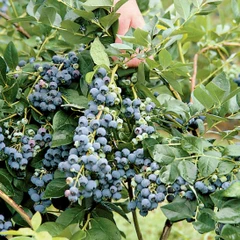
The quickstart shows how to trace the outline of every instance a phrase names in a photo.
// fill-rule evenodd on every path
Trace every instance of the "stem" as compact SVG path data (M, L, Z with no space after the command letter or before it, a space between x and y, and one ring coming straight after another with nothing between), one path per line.
M141 233L139 225L137 216L136 211L135 209L133 212L132 210L132 215L135 229L138 239L139 240L143 240L142 233ZM128 191L130 200L134 199L133 198L133 193L131 185L131 183L128 179Z
M15 23L13 23L13 24L17 31L18 31L23 34L26 38L30 38L30 37L29 33L22 28L19 24ZM10 17L6 14L2 12L0 12L0 16L4 18L6 20L10 20Z
M40 55L44 47L48 41L52 38L53 38L57 31L56 29L50 36L46 37L39 50L36 56L37 59Z
M17 212L19 213L22 218L26 221L31 228L32 228L32 225L30 217L26 214L22 208L18 205L9 197L3 192L0 189L0 198L1 198L8 204Z
M9 0L10 4L12 8L16 18L18 17L18 15L16 9L12 0Z
M165 224L161 235L159 239L160 240L167 240L170 234L173 223L172 224L168 218L165 222Z
M3 122L16 116L17 116L16 112L15 114L13 114L5 118L0 120L0 122Z
M85 223L82 229L84 232L86 230L89 224L90 220L90 218L91 214L89 213L88 213L86 222Z

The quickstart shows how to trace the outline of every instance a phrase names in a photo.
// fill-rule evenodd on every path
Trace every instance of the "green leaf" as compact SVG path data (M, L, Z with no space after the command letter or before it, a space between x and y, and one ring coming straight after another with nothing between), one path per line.
M130 223L130 221L127 216L126 214L120 207L113 203L109 202L102 201L101 204L109 210L109 211L113 211L117 213Z
M170 53L165 49L161 50L161 51L158 56L160 65L164 68L162 69L166 69L169 65L170 67L170 65L172 61L172 57Z
M220 161L218 167L219 176L220 175L224 175L228 174L232 171L235 166L236 165L232 162L226 161Z
M61 22L61 27L69 31L70 32L74 33L78 32L80 26L78 26L80 25L70 20L65 20Z
M2 191L9 196L13 196L14 194L14 190L12 184L11 185L12 178L11 176L6 169L0 169L0 190Z
M225 240L235 240L240 239L240 231L239 226L233 226L228 224L226 225L222 228L221 235L221 237Z
M59 111L54 115L53 120L53 128L54 132L56 130L61 129L66 125L74 125L75 127L76 123L75 120L68 114L63 111L59 110L61 111Z
M37 232L46 231L50 233L50 235L54 237L59 235L64 229L64 226L61 224L54 222L46 222L42 224L37 230Z
M81 240L86 238L86 232L82 230L80 230L74 234L70 239L71 240Z
M182 177L188 182L192 184L193 184L196 179L197 175L197 169L196 165L191 162L192 161L183 160L179 163L178 168L179 172Z
M55 8L53 7L45 7L43 8L42 8L39 20L41 22L44 24L51 26L60 26L61 20L62 22L60 15L57 13Z
M96 65L106 65L108 67L110 66L110 62L107 54L105 50L105 48L101 42L100 42L99 38L96 38L92 44L91 43L90 53L93 60Z
M64 179L57 178L59 179L54 179L49 183L48 184L45 191L44 192L43 199L54 198L56 198L64 196L64 191L68 189L68 184L67 186L65 177Z
M194 136L185 136L187 137L183 137L181 142L182 148L190 154L194 153L199 154L203 154L203 143L202 139L199 138Z
M212 211L213 210L207 209L211 211L204 211L199 213L197 217L197 221L193 222L193 224L194 228L200 233L203 234L214 230L215 228L215 221L211 218L214 216L214 212Z
M194 214L194 210L196 203L195 201L190 202L184 198L176 197L173 202L165 205L161 207L161 209L164 214L170 221L175 222L188 218L192 218ZM192 204L194 205L191 205Z
M240 198L240 181L236 181L238 182L234 182L223 192L223 196L225 197Z
M231 0L231 5L234 16L234 21L235 19L238 24L240 21L240 2L237 0Z
M233 144L231 145L229 145L225 147L225 154L231 156L236 157L240 156L240 149L239 145Z
M175 158L175 155L171 147L164 145L158 144L154 146L154 150L152 152L152 156L155 161L160 163L164 165L167 165L173 162Z
M78 107L83 109L87 107L88 105L88 99L84 96L79 95L78 91L73 89L64 89L63 88L62 93L66 99L67 99L68 103L77 105Z
M83 5L83 7L87 10L85 11L89 11L89 12L94 10L98 8L111 7L113 6L113 1L111 0L97 0L99 1L93 0L87 0Z
M99 21L104 28L105 30L109 30L109 29L112 25L114 23L117 21L120 15L119 13L115 13L113 12L99 19Z
M0 58L0 85L5 86L6 84L6 74L7 66L3 58L1 56Z
M226 207L219 210L216 214L217 221L223 223L228 224L226 223L233 224L239 224L240 222L240 206L236 207L236 206L232 207Z
M134 36L136 41L135 43L142 46L147 47L150 45L150 37L148 32L143 30L139 28L138 28L134 31L133 36Z
M16 99L16 96L18 92L19 88L18 82L13 83L11 86L10 86L4 89L2 92L3 95L5 100L9 103L13 103Z
M11 42L13 41L9 42L4 52L4 58L7 64L10 69L14 70L18 64L18 53L16 48L13 42Z
M205 156L200 157L200 159L198 161L198 168L200 173L202 177L207 177L215 171L219 163L220 157L221 159L221 154L219 152L213 151L208 151L210 152L205 152Z
M174 5L176 10L181 17L185 20L190 16L190 4L188 0L174 0Z
M121 240L121 236L120 232L115 224L111 221L105 218L102 218L98 217L91 220L91 224L92 228L91 229L87 231L87 235L85 240Z
M78 53L79 63L79 67L81 74L83 74L84 75L93 70L94 64L93 60L92 59L89 51L82 51L79 55Z
M38 229L41 224L42 220L41 214L38 212L36 212L32 217L31 221L34 232L35 231Z
M201 84L197 87L196 87L193 93L195 98L208 110L209 109L215 104L215 100L214 100L209 92L204 86L204 85Z
M166 184L170 184L174 183L178 176L179 176L179 172L177 164L178 164L177 160L176 162L172 162L172 163L166 166L161 167L159 175L161 181Z
M59 224L64 225L62 226L66 227L74 223L80 223L83 219L85 214L85 210L80 206L72 208L70 208L66 209L64 212L63 211L57 219L56 222Z

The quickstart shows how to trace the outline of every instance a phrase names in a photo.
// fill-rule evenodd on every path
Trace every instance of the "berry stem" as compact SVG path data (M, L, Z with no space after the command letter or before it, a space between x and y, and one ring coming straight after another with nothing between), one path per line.
M13 114L7 117L0 120L0 122L3 122L16 116L17 116L16 112L15 114Z
M32 228L32 225L30 217L26 214L22 208L17 205L14 201L3 192L0 189L0 198L1 198L15 210L19 213L22 218L26 221L31 228Z
M135 229L138 239L139 240L143 240L142 233L141 233L139 225L137 216L136 211L135 209L133 212L132 210L132 215ZM131 181L129 178L128 183L128 190L130 201L133 199L133 193L131 185Z
M89 213L88 213L86 222L85 223L82 229L84 232L86 230L89 224L90 220L90 218L91 214Z
M167 240L170 234L173 223L172 224L168 218L165 222L165 224L161 235L159 239L160 240Z

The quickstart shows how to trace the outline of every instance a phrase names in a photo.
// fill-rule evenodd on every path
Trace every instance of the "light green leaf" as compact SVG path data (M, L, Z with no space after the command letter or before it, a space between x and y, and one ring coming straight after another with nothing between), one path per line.
M193 184L196 179L197 175L197 168L195 164L194 164L190 161L186 160L182 160L179 164L178 167L179 173L180 171L180 176L181 176L188 182L192 184Z
M110 66L110 62L107 54L105 50L105 48L101 42L100 42L99 38L96 38L92 44L91 43L90 53L93 60L96 65L106 65L108 67Z
M43 8L42 8L39 20L41 22L44 24L51 26L60 26L62 20L61 19L60 15L57 13L55 8L53 7L45 7Z
M41 214L38 212L36 212L33 216L31 220L32 226L34 231L36 231L39 227L41 225L42 219Z
M221 157L221 154L218 152L214 151L210 151L205 153L205 156L200 157L200 159L198 161L198 168L200 173L202 177L207 177L215 171L218 165L219 161Z
M224 226L221 232L221 237L225 240L235 240L240 239L240 231L239 226L233 226L228 224Z
M183 138L182 137L181 145L182 143L182 148L190 154L194 153L201 154L203 153L203 142L200 138L192 136L187 136Z
M240 181L236 181L238 182L234 182L223 192L223 196L225 197L240 198Z
M190 16L190 4L188 0L174 0L174 5L176 10L181 17L185 20Z
M164 68L162 69L166 69L171 64L172 60L171 54L165 49L163 49L159 54L158 56L160 65Z
M154 147L154 149L151 154L153 158L155 161L160 163L164 165L167 165L174 161L175 157L174 153L171 147L170 147L166 145L156 144Z
M85 11L90 11L88 12L95 10L95 9L103 7L103 8L108 7L112 7L113 5L113 1L111 0L97 0L99 1L93 0L87 0L83 5L83 7L87 10Z

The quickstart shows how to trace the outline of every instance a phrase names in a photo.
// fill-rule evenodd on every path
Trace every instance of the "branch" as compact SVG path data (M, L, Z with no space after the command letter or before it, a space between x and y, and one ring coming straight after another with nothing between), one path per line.
M141 233L137 217L136 210L135 210L133 211L132 212L133 220L135 229L138 239L139 240L143 240L142 233ZM131 183L132 182L128 181L128 191L130 200L134 199L133 198L133 194L132 190Z
M3 192L0 189L0 198L1 198L8 204L17 212L18 212L23 219L27 222L30 227L32 227L31 219L30 218L22 208L18 205L9 197Z
M15 23L12 24L15 26L16 30L23 34L26 38L30 38L30 37L29 33L22 28L19 24ZM0 16L4 18L6 20L10 20L10 17L6 14L2 12L0 12Z
M193 92L196 84L197 70L198 54L197 52L194 56L193 65L193 74L191 78L191 93ZM192 102L192 98L191 97L190 102Z
M167 240L170 234L173 223L172 224L168 218L165 222L165 223L162 234L161 235L159 239L160 240Z

